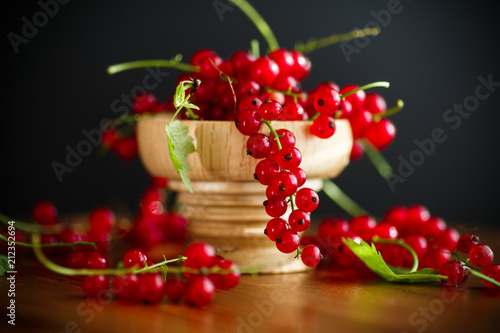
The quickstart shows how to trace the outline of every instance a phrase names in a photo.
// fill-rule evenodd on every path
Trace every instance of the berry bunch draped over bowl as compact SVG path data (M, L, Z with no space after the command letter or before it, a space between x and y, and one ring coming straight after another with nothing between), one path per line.
M296 139L293 133L285 128L274 128L273 121L309 121L311 134L324 139L334 136L336 119L346 119L350 122L355 140L367 139L378 151L386 148L395 137L395 126L385 117L387 109L384 98L377 93L366 93L364 89L389 85L385 82L378 82L361 87L353 84L341 87L333 82L322 82L309 92L301 90L301 84L311 71L311 60L299 51L279 48L266 55L256 57L250 52L242 50L236 51L227 59L223 59L214 50L202 49L192 54L188 67L190 71L182 73L176 80L177 86L192 82L185 90L191 103L200 109L185 107L180 109L175 103L175 94L165 103L159 103L153 94L142 94L136 97L133 104L133 112L138 115L174 111L182 119L205 121L210 120L233 121L239 132L247 137L246 153L252 157L260 160L255 169L254 178L265 187L266 199L264 203L266 213L272 218L264 232L276 245L279 251L286 253L297 251L297 256L301 254L299 247L299 233L305 231L311 222L310 213L318 207L319 197L314 190L304 187L307 175L300 167L302 155L295 145ZM355 143L351 156L353 160L360 157L363 149ZM306 256L320 252L317 248L306 252ZM289 204L292 210L287 219L281 218L287 214ZM268 134L263 133L262 125L268 126ZM309 265L314 262L304 258Z

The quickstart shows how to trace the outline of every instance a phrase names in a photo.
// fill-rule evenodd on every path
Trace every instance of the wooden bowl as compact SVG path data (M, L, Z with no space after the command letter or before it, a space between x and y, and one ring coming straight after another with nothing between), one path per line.
M140 158L150 175L169 178L169 188L178 193L178 202L184 206L182 213L190 220L189 231L192 241L207 241L216 247L224 257L246 267L256 267L260 273L278 273L302 271L308 269L300 260L294 259L295 254L283 254L276 249L275 244L264 235L263 231L270 218L265 212L263 205L266 187L254 180L253 175L257 160L246 154L246 137L238 131L233 122L225 121L181 121L189 130L189 135L193 137L196 151L187 157L192 169L189 173L194 192L190 193L186 190L169 157L165 127L169 119L169 115L158 115L140 120L137 127L137 134ZM338 120L336 132L330 139L320 139L309 133L311 122L305 121L274 121L273 125L275 129L285 128L293 132L297 141L296 145L303 157L300 167L306 172L308 179L304 187L321 190L322 179L336 177L348 164L353 142L351 129L347 120ZM261 133L269 134L267 127L262 126Z

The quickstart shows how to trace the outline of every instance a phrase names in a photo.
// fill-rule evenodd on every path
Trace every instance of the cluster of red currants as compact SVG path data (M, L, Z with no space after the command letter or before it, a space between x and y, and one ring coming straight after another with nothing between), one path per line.
M136 248L130 249L123 255L123 267L127 269L137 269L137 273L129 273L119 274L110 278L106 275L101 274L85 276L82 281L82 290L87 297L96 298L102 297L106 294L111 292L118 299L128 301L135 301L156 304L162 301L165 297L172 302L184 301L189 306L202 307L208 305L212 299L216 289L227 290L235 287L239 283L240 273L237 265L216 255L213 247L206 243L191 243L184 252L185 261L182 268L177 271L175 266L169 268L163 265L151 267L155 264L149 261L146 254L141 250ZM175 272L174 277L169 277L170 272Z
M139 209L134 222L133 228L126 234L126 239L134 246L149 251L157 245L166 242L174 242L181 243L186 239L187 233L186 227L188 223L187 219L175 211L167 209L167 179L160 177L152 177L152 184L145 189L142 195Z
M476 269L488 277L500 282L500 264L493 264L493 252L488 245L479 243L479 239L476 235L468 234L461 236L458 242L456 250L457 258L458 259L445 262L439 269L439 274L449 277L447 279L442 281L445 285L454 286L458 285L466 281L470 275L470 268ZM488 281L482 279L482 283L489 288L497 288L495 285ZM468 254L468 259L464 260L459 253Z
M379 223L373 216L363 215L348 220L338 217L331 217L324 220L320 223L317 237L306 237L302 240L303 245L314 244L321 248L321 252L327 255L331 259L343 266L347 266L359 264L364 265L349 248L343 245L342 238L361 239L369 243L376 235L381 239L402 239L414 250L418 257L421 269L427 267L437 269L450 259L457 246L460 235L456 229L448 227L444 220L435 216L431 216L429 212L423 205L413 205L408 207L398 206L391 207ZM386 262L390 265L396 267L411 267L414 262L409 251L402 247L394 244L375 244Z

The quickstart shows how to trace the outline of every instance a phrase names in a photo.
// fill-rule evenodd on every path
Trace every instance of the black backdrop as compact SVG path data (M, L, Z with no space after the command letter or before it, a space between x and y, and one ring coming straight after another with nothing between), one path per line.
M418 148L415 141L428 139L435 128L442 128L447 138L446 142L437 144L435 150L392 191L366 158L350 165L337 180L338 186L369 211L380 216L390 205L420 203L426 205L432 213L451 221L494 225L497 212L498 167L500 87L474 106L478 76L500 83L498 8L488 1L421 1L401 0L397 12L385 17L380 13L398 1L254 1L254 5L268 22L283 47L293 47L295 41L345 32L363 27L377 16L384 18L381 34L358 46L348 59L337 44L310 54L314 69L304 84L306 90L323 80L332 80L341 85L386 80L391 82L390 89L378 90L391 106L399 97L406 102L406 109L392 118L398 129L396 140L384 154L391 165L397 170L401 157L407 160ZM67 146L74 148L85 138L83 131L97 128L101 119L115 117L111 104L140 83L147 72L139 70L108 76L105 70L108 65L131 60L171 57L180 52L187 58L200 47L212 48L225 58L235 50L248 48L250 39L259 38L263 51L266 44L250 21L236 9L218 13L214 5L228 5L222 1L68 1L57 9L50 7L53 15L44 23L41 3L54 3L54 0L28 2L17 1L15 7L4 7L4 83L0 140L2 146L0 212L13 215L26 213L37 199L47 199L55 202L61 212L85 211L96 205L123 203L133 209L149 179L139 160L126 164L113 155L98 157L97 148L59 182L51 166L52 161L64 162ZM447 122L443 118L449 108L465 102L475 110L458 125L456 118ZM21 43L16 53L9 39L9 32L22 36L24 24L36 20L40 27ZM169 75L153 93L163 100L171 93L178 72L171 70ZM321 214L340 214L341 210L322 197Z

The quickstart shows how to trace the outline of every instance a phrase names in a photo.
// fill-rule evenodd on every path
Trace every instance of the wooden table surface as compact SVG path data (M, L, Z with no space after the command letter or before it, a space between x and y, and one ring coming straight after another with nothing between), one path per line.
M351 271L325 266L311 272L279 275L243 276L239 285L231 291L217 291L214 299L208 307L197 309L165 301L158 305L151 306L105 299L97 301L85 299L80 288L80 278L57 275L44 269L32 256L28 255L17 259L16 292L16 327L8 325L5 314L8 303L7 293L9 285L4 276L0 280L0 287L2 315L0 319L0 332L210 332L426 332L495 332L500 319L500 292L482 287L481 282L474 277L464 287L449 289L437 284L392 284L373 276L361 276ZM500 249L499 232L488 232L484 230L477 233L499 254Z

